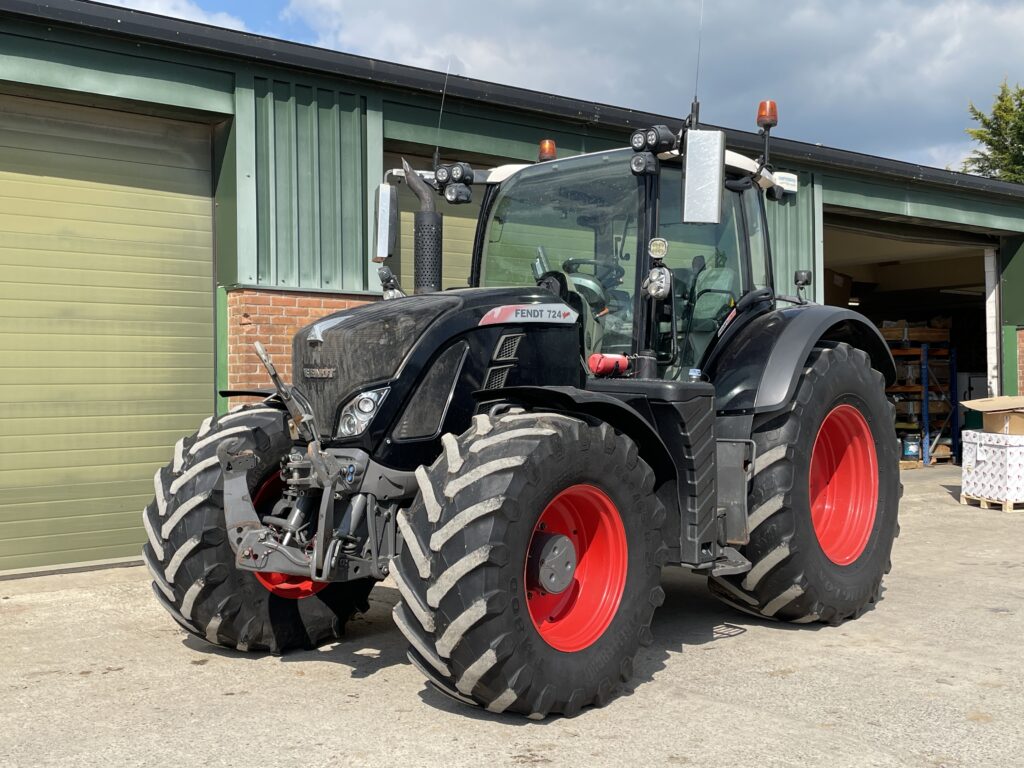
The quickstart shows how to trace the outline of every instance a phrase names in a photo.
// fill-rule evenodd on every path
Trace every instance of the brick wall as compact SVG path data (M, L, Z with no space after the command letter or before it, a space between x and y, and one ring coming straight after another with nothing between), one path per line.
M1017 354L1018 376L1018 393L1024 395L1024 328L1018 328L1017 335Z
M228 348L228 387L233 388L248 388L265 389L271 386L269 377L255 353L253 342L258 340L263 343L285 381L291 381L291 343L294 333L300 328L335 311L367 303L367 298L328 294L285 291L265 291L249 289L240 289L227 292Z

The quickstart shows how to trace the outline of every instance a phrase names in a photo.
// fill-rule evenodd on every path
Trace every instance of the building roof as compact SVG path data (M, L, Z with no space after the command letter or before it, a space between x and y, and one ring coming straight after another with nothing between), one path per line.
M0 0L0 12L36 21L82 28L90 31L267 64L325 74L440 95L445 81L444 73L228 29L83 0ZM856 152L775 137L772 141L773 159L869 175L894 181L913 181L947 189L1024 199L1024 185L1020 185ZM537 113L583 123L627 130L658 124L680 125L684 118L645 112L453 75L448 77L447 96L471 102ZM759 153L762 142L756 133L724 128L730 147Z

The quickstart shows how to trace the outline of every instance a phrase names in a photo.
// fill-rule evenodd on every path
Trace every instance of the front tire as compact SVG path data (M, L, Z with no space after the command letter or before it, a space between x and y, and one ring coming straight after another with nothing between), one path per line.
M538 719L555 712L572 716L588 705L604 705L631 676L638 647L652 642L650 625L654 610L665 598L658 581L666 556L661 529L666 512L653 493L654 473L639 457L636 444L604 423L595 427L561 414L518 412L494 417L476 416L473 427L460 437L443 436L444 451L432 467L417 470L420 492L412 506L398 517L404 543L393 573L403 599L394 610L395 622L410 642L409 657L437 688L459 700L498 712L517 712ZM548 592L540 586L558 575L538 565L538 552L562 556L557 547L569 541L576 560L571 579Z
M899 530L897 520L900 491L897 442L893 430L893 407L885 397L883 378L862 350L841 343L813 350L792 402L785 411L756 417L752 436L757 448L749 508L750 541L741 551L753 563L749 573L708 580L711 591L724 602L756 615L799 623L823 622L835 625L861 615L879 598L883 575L889 571L892 544Z
M280 493L278 478L280 460L292 447L285 412L263 405L243 408L216 419L208 419L196 434L178 441L172 463L158 470L154 478L155 498L142 513L148 540L142 551L158 601L186 631L213 644L244 651L284 652L295 648L313 648L340 638L346 622L358 611L368 610L367 597L374 583L371 579L345 583L323 584L277 574L257 574L237 569L225 527L220 465L215 451L222 439L240 439L257 454L258 465L248 473L249 488L258 512L269 512Z

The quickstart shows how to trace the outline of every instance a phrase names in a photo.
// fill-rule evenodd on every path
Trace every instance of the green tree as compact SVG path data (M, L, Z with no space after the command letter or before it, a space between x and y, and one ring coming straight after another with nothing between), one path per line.
M974 150L964 161L963 170L1007 182L1024 183L1024 89L1018 84L1011 88L1004 79L994 101L991 114L987 114L970 103L969 111L972 118L980 127L966 129L967 133L983 147Z

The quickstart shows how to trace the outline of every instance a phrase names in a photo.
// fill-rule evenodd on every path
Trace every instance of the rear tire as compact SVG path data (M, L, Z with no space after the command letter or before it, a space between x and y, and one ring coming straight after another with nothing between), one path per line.
M785 411L755 417L753 435L757 450L749 506L750 542L741 550L753 565L748 573L708 580L712 592L724 602L755 615L800 623L825 622L833 625L861 615L879 598L883 575L889 571L891 549L898 530L897 516L900 493L897 441L893 431L893 407L885 397L883 378L863 351L842 343L815 349L800 380L794 400Z
M420 491L411 507L398 516L403 545L392 572L403 599L394 610L395 621L410 643L409 657L438 689L457 699L496 712L517 712L538 719L552 713L574 715L587 705L605 705L631 676L638 647L652 642L650 625L654 610L665 598L658 579L667 554L661 530L666 512L653 493L654 473L639 457L635 443L604 424L593 426L561 414L518 412L494 417L476 416L473 427L460 437L444 435L444 452L431 467L416 470ZM527 575L527 560L538 531L560 533L563 526L578 556L572 584L558 595L537 591L537 574Z
M208 419L195 435L177 441L173 462L157 471L154 480L156 498L142 512L148 539L142 554L153 580L152 587L159 602L186 631L211 643L243 651L267 651L278 654L296 648L313 648L341 637L346 621L358 611L368 610L367 597L374 583L370 580L322 585L296 592L310 595L299 600L274 593L251 572L236 569L225 526L220 465L215 451L223 438L241 439L258 456L258 465L249 472L249 487L258 507L262 505L256 492L279 472L279 462L292 446L285 413L263 405L240 409L216 419Z

